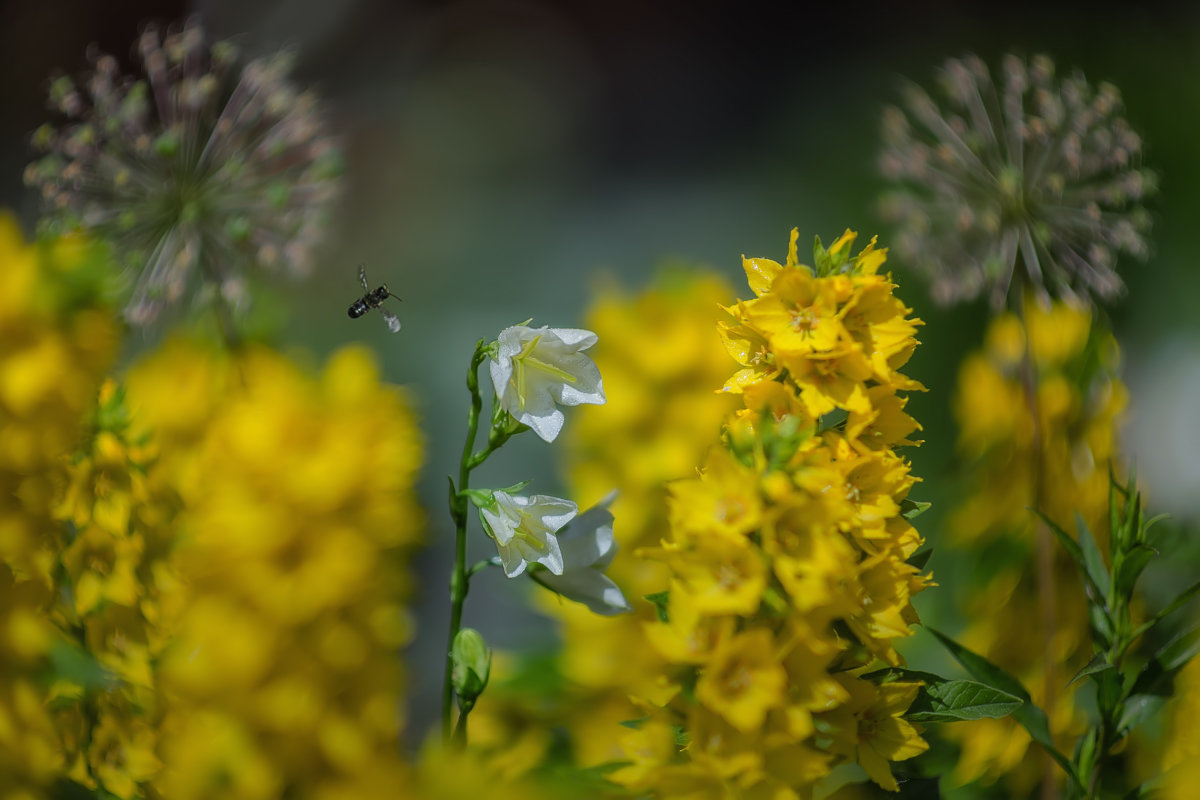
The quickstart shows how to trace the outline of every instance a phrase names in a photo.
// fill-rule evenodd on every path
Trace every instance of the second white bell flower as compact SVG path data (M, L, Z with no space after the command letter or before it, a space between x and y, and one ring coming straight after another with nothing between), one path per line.
M596 344L597 335L588 330L517 325L504 329L496 341L496 352L490 364L490 372L501 407L513 417L533 430L543 441L552 442L564 425L564 416L559 407L586 404L602 404L606 402L599 369L591 358L582 352Z
M547 588L567 598L584 604L595 613L606 616L629 612L632 608L615 582L605 574L615 555L617 547L613 534L613 516L608 507L615 496L615 491L595 506L578 515L557 533L564 561L564 569L561 575L552 574L543 569L530 569L529 576Z
M556 533L579 513L577 505L571 501L544 495L514 496L497 489L493 494L493 505L481 507L480 512L485 528L496 543L501 562L507 577L512 578L522 574L529 563L539 563L554 575L562 575L564 567L563 556Z

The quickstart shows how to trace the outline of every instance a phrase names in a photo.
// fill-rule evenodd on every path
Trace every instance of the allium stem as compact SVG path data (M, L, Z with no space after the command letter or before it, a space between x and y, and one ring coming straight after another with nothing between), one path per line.
M243 344L234 319L233 311L224 295L218 288L213 297L213 307L217 318L217 322L223 341L230 352L238 352ZM221 275L205 258L202 268L206 279L215 287L221 287Z
M1042 633L1043 663L1045 667L1042 704L1048 716L1053 714L1056 693L1051 666L1053 662L1053 640L1057 624L1055 597L1054 543L1050 529L1039 518L1035 524L1036 550L1035 576ZM1039 410L1037 368L1033 353L1027 314L1024 305L1032 301L1032 294L1026 293L1019 305L1025 341L1021 364L1021 380L1032 424L1032 489L1031 508L1042 508L1044 472L1043 457L1043 435ZM1045 754L1041 795L1044 800L1052 800L1056 795L1056 774L1055 765L1049 754Z

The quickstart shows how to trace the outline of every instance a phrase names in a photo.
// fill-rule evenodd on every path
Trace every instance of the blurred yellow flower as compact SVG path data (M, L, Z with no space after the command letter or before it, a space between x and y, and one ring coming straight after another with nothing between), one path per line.
M1082 728L1082 712L1074 703L1070 678L1092 653L1085 600L1078 587L1077 569L1060 547L1054 546L1052 583L1041 598L1035 576L1037 520L1027 509L1037 507L1066 531L1074 532L1077 512L1106 549L1109 472L1118 456L1116 429L1127 402L1127 392L1117 376L1118 350L1112 335L1094 326L1088 310L1060 302L1043 307L1029 298L1021 315L1002 313L989 324L983 349L968 356L960 370L954 408L960 431L958 447L968 465L966 490L948 518L952 544L973 550L979 564L969 595L962 601L969 624L959 640L1021 679L1049 715L1051 731L1065 747ZM1015 796L1027 795L1044 773L1044 758L1017 723L1007 719L964 723L946 729L963 750L951 778L957 783L1004 780ZM1054 629L1030 636L1030 620L1045 620L1047 597L1053 606Z
M47 704L48 655L65 642L55 623L57 557L65 542L62 528L55 518L58 495L68 480L68 460L82 435L104 370L108 367L117 345L117 326L100 298L104 263L98 249L81 239L64 238L26 245L12 216L0 211L0 488L0 658L0 783L8 796L35 798L70 766L59 721ZM119 506L109 510L119 516Z
M154 783L163 796L253 798L286 794L298 797L366 797L393 791L404 773L398 748L400 669L394 650L407 639L402 605L407 583L400 555L416 542L421 523L412 488L423 449L402 392L381 384L372 358L361 348L335 353L315 380L275 352L253 347L234 357L186 340L173 340L134 367L128 378L128 401L135 421L160 433L160 468L179 491L178 539L169 559L177 578L163 602L172 636L163 653L155 687L164 702L161 736L162 769ZM184 411L166 402L182 385L195 390Z

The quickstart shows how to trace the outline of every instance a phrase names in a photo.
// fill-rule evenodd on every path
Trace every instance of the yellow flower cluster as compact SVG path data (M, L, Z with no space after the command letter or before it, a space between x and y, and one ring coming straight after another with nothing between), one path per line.
M723 797L729 793L782 798L811 797L814 785L838 763L856 762L884 789L898 788L888 762L908 759L928 748L915 727L901 717L920 689L918 683L877 684L861 677L872 663L902 664L892 643L918 621L910 599L929 583L908 560L923 541L904 516L905 499L915 479L896 450L919 425L903 411L906 400L896 393L923 388L899 372L914 350L917 321L893 294L894 284L878 271L886 255L872 243L852 258L853 233L848 231L827 250L817 245L814 268L799 264L793 230L786 263L746 258L743 266L756 297L727 308L732 320L719 326L728 351L743 366L724 386L742 397L745 407L728 418L724 448L713 448L699 477L675 482L670 488L668 539L642 553L666 565L671 577L661 619L646 625L646 641L667 662L673 695L664 707L644 696L645 719L623 741L628 765L610 775L613 780L636 791L674 797Z
M990 325L983 350L966 358L960 373L954 412L960 426L959 449L971 466L971 486L948 522L953 543L980 554L979 576L962 610L970 622L959 641L1020 678L1049 715L1052 732L1067 746L1083 721L1072 700L1071 676L1091 655L1086 606L1073 562L1055 542L1050 610L1039 596L1036 574L1038 520L1028 509L1039 508L1065 531L1074 532L1077 511L1105 549L1110 464L1117 455L1116 426L1128 400L1126 390L1115 374L1119 353L1112 335L1093 326L1089 311L1060 303L1045 308L1027 300L1022 319L1013 314L999 315ZM963 751L952 778L957 782L992 781L1004 775L1014 796L1025 796L1044 773L1044 759L1022 728L1010 719L985 719L948 728L948 735L958 739Z
M69 238L34 247L24 245L11 218L0 220L0 799L36 800L60 789L119 798L353 798L383 796L414 781L400 754L400 672L397 651L410 635L402 555L416 540L422 523L412 488L422 448L404 395L381 384L374 363L362 349L347 349L332 357L316 380L276 352L252 347L232 357L184 340L168 343L132 370L124 390L103 378L120 339L115 319L99 300L108 266L100 251Z
M409 637L399 552L414 543L421 525L411 486L422 454L413 421L400 391L381 385L373 362L363 349L346 349L333 356L315 382L286 358L254 347L233 358L185 341L174 341L134 368L128 379L128 401L136 420L158 433L162 454L158 466L181 498L177 539L171 558L175 586L163 598L163 616L170 633L154 678L163 709L158 751L163 766L154 780L156 792L170 798L358 798L389 795L404 775L398 749L400 692L397 650Z
M163 594L172 590L175 581L168 560L175 535L174 516L179 506L174 491L161 480L153 437L129 435L127 411L114 381L102 384L89 439L73 459L56 514L67 534L58 577L60 600L53 616L104 673L102 680L87 680L88 675L58 676L51 692L68 777L84 787L101 788L122 800L143 796L143 788L157 773L161 764L156 753L161 702L156 693L154 671L168 638L163 622Z
M25 244L12 217L0 213L0 798L33 797L66 766L42 678L49 670L48 655L65 644L50 616L58 599L55 584L59 551L64 544L61 525L55 520L57 499L67 478L68 458L83 434L85 411L93 404L97 388L115 350L118 336L113 320L99 301L98 253L83 241L67 238L36 246Z

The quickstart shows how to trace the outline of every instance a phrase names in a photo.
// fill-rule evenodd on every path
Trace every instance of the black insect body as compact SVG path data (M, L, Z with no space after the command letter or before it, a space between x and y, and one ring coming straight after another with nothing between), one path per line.
M359 318L372 309L378 309L392 332L398 332L401 328L401 322L392 312L383 306L384 301L391 297L400 298L390 292L385 283L372 291L365 275L365 265L359 265L359 278L365 292L363 296L352 303L348 309L348 315L352 318Z

